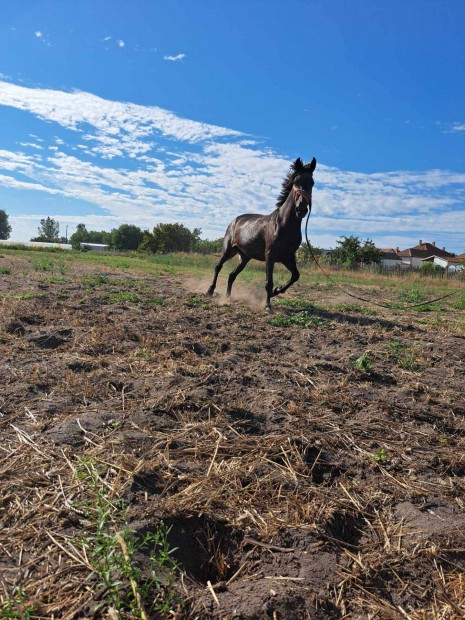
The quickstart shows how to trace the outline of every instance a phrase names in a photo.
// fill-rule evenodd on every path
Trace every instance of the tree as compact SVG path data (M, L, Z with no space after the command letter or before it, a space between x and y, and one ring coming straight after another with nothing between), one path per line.
M9 238L12 229L10 224L9 223L8 215L4 210L0 209L0 239L5 240Z
M217 253L221 252L223 244L223 237L213 240L200 239L195 242L193 249L193 251L197 252L201 254L210 254Z
M296 256L298 264L310 264L314 261L313 257L315 256L319 262L323 254L322 249L317 247L310 244L310 248L305 241L300 246L297 251Z
M59 232L60 227L59 222L52 218L48 217L45 219L41 219L38 229L39 234L37 238L32 238L31 241L38 241L45 242L56 243L60 241Z
M76 232L71 235L70 240L73 249L78 250L82 249L80 243L84 242L102 244L106 244L111 246L111 240L112 234L108 232L104 231L87 231L85 224L80 223L77 226Z
M155 226L152 233L146 231L144 235L139 249L152 252L166 253L173 252L186 252L193 251L196 245L200 240L201 229L196 228L192 231L182 224L176 223L160 223Z
M381 264L381 253L379 249L375 245L371 239L367 239L361 248L361 263L373 264L373 263L377 264Z
M361 263L381 263L380 252L371 240L367 239L362 246L362 241L359 237L353 236L348 237L344 236L337 241L338 247L332 252L332 257L335 262L343 265L347 268L353 268Z
M140 228L134 225L123 224L117 229L113 229L111 233L111 244L115 249L122 250L137 250L142 241L144 234Z

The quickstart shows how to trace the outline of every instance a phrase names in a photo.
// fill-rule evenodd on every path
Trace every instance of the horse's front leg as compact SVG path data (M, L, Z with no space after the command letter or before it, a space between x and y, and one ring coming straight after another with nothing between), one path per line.
M266 304L265 309L267 312L271 312L271 298L273 295L273 273L275 260L268 254L266 256L266 283L265 287L266 291Z
M283 286L274 288L272 295L273 297L280 294L284 293L289 287L299 279L300 274L297 268L296 259L294 255L286 259L281 261L284 266L290 271L291 275L290 280Z

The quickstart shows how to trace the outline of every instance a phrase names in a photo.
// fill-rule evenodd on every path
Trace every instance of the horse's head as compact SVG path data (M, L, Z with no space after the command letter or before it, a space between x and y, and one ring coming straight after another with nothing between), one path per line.
M297 158L291 167L291 171L293 171L292 180L292 189L294 202L295 206L296 214L299 219L303 219L312 205L312 190L314 185L313 174L317 163L315 158L308 164L304 165L301 159Z

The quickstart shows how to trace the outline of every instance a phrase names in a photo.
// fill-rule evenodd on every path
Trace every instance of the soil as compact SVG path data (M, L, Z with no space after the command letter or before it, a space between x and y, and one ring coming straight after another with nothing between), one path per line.
M465 483L465 345L463 323L453 322L460 310L444 319L438 314L376 309L333 298L319 289L296 285L283 298L310 305L280 305L276 298L272 317L247 297L257 292L238 285L232 300L204 295L207 285L167 274L156 277L77 264L61 276L31 270L26 259L12 254L1 258L0 314L1 550L0 569L5 593L21 585L38 618L114 617L103 611L79 560L81 551L68 543L90 526L80 513L74 462L88 455L103 466L114 495L124 499L129 526L141 536L163 522L170 528L168 538L178 565L175 591L184 604L175 606L171 617L239 619L360 618L465 618ZM308 327L272 325L269 319L299 317L304 311Z

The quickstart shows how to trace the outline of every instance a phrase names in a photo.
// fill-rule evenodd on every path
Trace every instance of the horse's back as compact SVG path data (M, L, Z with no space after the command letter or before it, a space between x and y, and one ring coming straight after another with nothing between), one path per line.
M229 239L232 246L250 258L261 260L265 260L266 232L269 222L269 216L254 214L244 214L235 218L228 227L226 234Z

